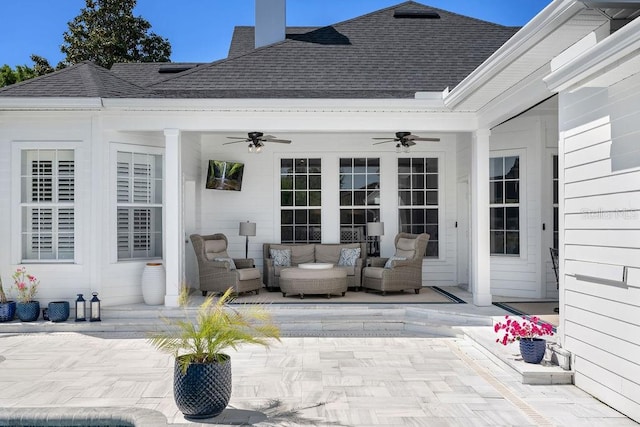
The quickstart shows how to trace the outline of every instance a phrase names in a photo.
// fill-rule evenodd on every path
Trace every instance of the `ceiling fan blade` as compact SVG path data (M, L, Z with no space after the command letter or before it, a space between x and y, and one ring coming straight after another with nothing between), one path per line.
M394 142L396 140L392 139L388 139L383 141L373 143L373 145L376 145L390 142ZM375 139L379 139L381 138L377 138Z
M243 140L232 141L223 143L222 145L226 145L233 144L241 142L248 142L244 140L246 139L241 139Z
M225 138L231 139L246 140L248 139L244 137L236 137L228 136Z
M288 144L292 142L289 140L280 139L270 138L262 138L263 141L279 143L283 143Z
M404 145L408 146L408 147L416 145L416 143L411 140L409 140L405 142Z
M417 141L424 141L439 142L440 138L419 137L414 137L416 138L411 138L412 140Z
M393 141L394 139L387 137L376 137L371 139L376 140L382 140Z

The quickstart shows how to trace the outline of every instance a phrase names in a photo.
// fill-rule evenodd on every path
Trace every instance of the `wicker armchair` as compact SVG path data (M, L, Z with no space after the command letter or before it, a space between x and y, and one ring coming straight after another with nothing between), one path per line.
M204 235L192 234L190 238L193 245L198 263L199 275L199 287L205 297L208 291L222 293L231 287L238 294L253 291L258 294L263 285L259 269L255 268L253 259L231 259L227 253L228 240L224 234L219 233L211 235Z
M395 239L396 254L392 257L389 267L384 268L389 258L369 258L370 266L363 268L362 287L366 290L371 289L380 291L385 296L387 291L402 291L406 289L413 289L417 295L422 287L422 266L423 258L429 238L429 233L417 234L399 233Z

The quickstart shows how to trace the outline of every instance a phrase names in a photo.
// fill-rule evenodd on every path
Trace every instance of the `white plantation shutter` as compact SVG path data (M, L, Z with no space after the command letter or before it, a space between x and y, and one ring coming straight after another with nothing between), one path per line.
M75 173L74 154L73 150L24 150L22 154L21 192L22 196L21 205L22 213L22 256L24 260L64 260L73 261L75 252Z
M117 248L119 260L146 258L157 258L162 256L162 202L161 198L162 186L162 158L158 155L118 151L117 156L117 180L116 184L117 200Z

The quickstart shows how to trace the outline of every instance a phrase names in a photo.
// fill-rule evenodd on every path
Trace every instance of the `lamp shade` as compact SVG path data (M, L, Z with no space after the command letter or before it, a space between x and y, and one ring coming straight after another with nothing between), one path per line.
M256 223L251 222L247 221L248 222L240 222L239 227L239 235L242 236L255 236L256 234Z
M383 236L384 234L384 223L382 222L371 222L367 223L367 235L370 236Z

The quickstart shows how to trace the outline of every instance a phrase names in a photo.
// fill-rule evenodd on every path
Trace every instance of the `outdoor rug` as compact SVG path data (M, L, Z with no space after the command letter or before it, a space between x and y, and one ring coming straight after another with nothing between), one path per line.
M252 294L241 294L234 302L239 304L244 303L290 304L402 304L465 304L464 300L461 299L441 288L432 286L430 287L423 287L419 294L415 294L413 291L397 292L388 292L384 297L378 292L348 291L345 296L333 295L329 298L325 295L304 295L303 300L297 294L289 294L284 298L281 292L270 292L265 289L261 290L258 295Z
M559 306L558 301L514 301L510 302L494 302L493 305L497 306L515 315L526 317L537 316L541 320L557 326L558 322L558 312L556 310Z

